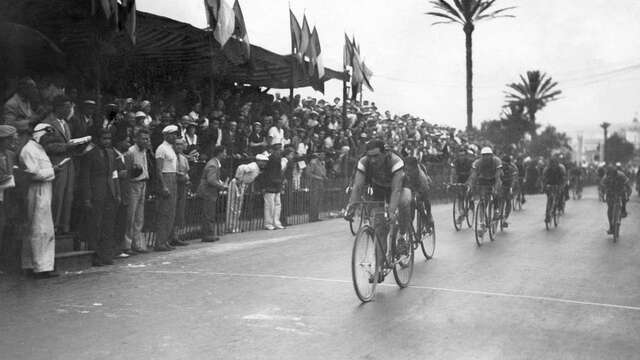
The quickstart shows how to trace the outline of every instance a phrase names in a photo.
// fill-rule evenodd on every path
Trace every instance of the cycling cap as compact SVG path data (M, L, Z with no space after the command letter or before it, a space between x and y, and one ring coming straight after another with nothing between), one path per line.
M481 155L493 155L493 152L491 148L489 147L483 147L481 151Z

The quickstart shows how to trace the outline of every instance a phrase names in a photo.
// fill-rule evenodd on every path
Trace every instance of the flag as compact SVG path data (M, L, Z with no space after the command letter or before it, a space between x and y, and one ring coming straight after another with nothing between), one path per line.
M351 66L353 66L353 53L354 53L351 42L346 33L345 34L345 43L343 53L343 59L344 67Z
M364 61L362 63L363 78L363 82L366 87L371 91L375 91L372 87L370 82L370 78L373 76L373 72L367 67Z
M120 30L125 30L129 36L133 44L137 43L136 42L136 7L135 0L123 0L121 8L120 25Z
M315 27L314 28L312 35L313 40L311 45L314 49L315 57L313 63L317 69L317 75L320 80L324 77L325 73L323 62L321 47L319 36Z
M246 50L247 58L250 58L250 52L251 46L249 40L248 34L242 11L238 0L235 0L234 7L233 5L233 10L235 14L235 25L233 35L242 42Z
M301 31L301 38L300 47L298 50L298 52L303 60L304 60L305 55L308 55L310 40L311 34L309 26L307 21L306 14L303 19L303 25Z
M210 28L213 30L215 29L217 22L218 14L218 10L220 6L220 0L204 0L206 19L207 17L207 22Z
M290 8L290 27L291 37L292 49L292 53L299 56L299 50L301 46L301 30L300 25L297 19L293 13ZM299 61L303 60L298 56Z
M233 6L230 5L229 0L219 0L219 6L216 20L217 20L214 32L214 37L221 47L223 47L231 37L234 33L235 29L235 20L236 16L234 11Z

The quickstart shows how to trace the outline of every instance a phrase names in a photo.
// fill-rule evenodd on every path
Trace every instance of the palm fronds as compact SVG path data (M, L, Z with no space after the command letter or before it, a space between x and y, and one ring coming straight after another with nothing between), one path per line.
M450 0L437 0L432 0L431 3L436 10L428 12L425 14L440 18L432 25L448 23L458 23L462 25L472 24L478 21L489 19L504 17L514 17L510 14L505 14L516 7L507 7L498 9L494 9L496 0Z
M507 84L506 98L508 106L520 106L526 110L531 122L535 122L535 116L538 110L543 109L549 102L557 100L562 91L557 88L559 83L555 81L547 74L536 70L527 72L526 76L520 75L520 83Z

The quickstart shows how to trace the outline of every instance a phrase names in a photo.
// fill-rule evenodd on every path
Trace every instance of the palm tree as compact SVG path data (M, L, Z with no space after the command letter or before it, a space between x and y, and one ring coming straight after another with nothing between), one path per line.
M507 106L519 106L526 110L527 119L529 123L531 135L535 136L537 127L536 120L536 116L537 112L545 107L550 102L555 100L563 92L557 88L558 83L545 73L536 70L527 72L526 76L520 75L521 83L514 83L507 85L508 89L505 93L507 97Z
M457 23L462 25L465 36L466 58L466 86L467 108L467 130L473 129L473 84L472 37L476 22L487 19L494 19L500 17L513 17L513 15L505 14L505 12L515 7L508 7L494 10L494 4L496 0L453 0L452 4L447 0L432 0L431 2L435 8L435 11L425 13L440 19L432 25L451 23Z

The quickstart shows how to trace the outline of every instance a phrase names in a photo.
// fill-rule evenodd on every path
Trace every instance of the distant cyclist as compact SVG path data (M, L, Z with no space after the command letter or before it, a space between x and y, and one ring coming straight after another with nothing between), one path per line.
M559 161L556 157L552 157L550 160L548 165L544 168L542 177L543 187L546 191L548 200L545 215L545 222L550 222L551 207L551 201L549 201L549 197L552 195L550 190L547 188L550 186L556 186L560 188L558 201L562 202L563 195L562 188L566 182L566 170L564 166Z
M362 189L368 184L372 189L372 200L388 203L388 213L392 222L396 220L396 215L400 226L400 236L404 237L408 229L411 218L411 204L412 196L411 191L405 183L404 162L400 156L386 148L384 141L375 139L368 142L365 147L366 153L358 162L353 186L345 219L349 220L353 218L356 210L354 206L361 197ZM386 253L386 241L388 230L387 224L384 218L384 212L382 208L374 209L374 222L373 226L377 237L383 247L382 252L378 254L378 264L382 264ZM384 280L382 276L378 279L379 283Z
M585 171L577 162L576 165L571 169L569 174L570 178L570 185L575 188L576 194L582 194Z
M463 145L451 163L452 170L450 173L450 184L465 184L467 183L472 171L473 163L475 160L472 149L464 146ZM457 223L461 223L464 217L465 216L461 214L457 219Z
M503 215L504 220L503 223L504 227L508 227L508 223L506 220L509 216L511 212L512 196L514 186L516 181L518 181L519 172L517 167L512 161L511 156L506 155L502 157L502 186L500 195L501 201L505 202L505 212Z
M623 172L612 166L609 166L606 171L605 175L602 180L601 185L603 187L606 198L608 208L607 213L609 224L608 234L613 234L612 217L612 213L615 199L617 194L622 196L622 210L621 214L622 218L627 217L626 205L631 193L631 185L629 179Z
M480 153L481 157L473 162L471 175L467 183L473 189L476 185L483 186L491 186L493 194L498 194L500 189L502 188L501 180L502 172L502 161L498 157L494 155L493 150L489 147L483 147ZM498 196L496 196L494 200L494 210L495 208L494 218L499 217L499 212L498 208L499 202Z
M405 184L410 188L416 199L418 209L423 208L426 214L427 219L427 229L434 225L431 209L431 205L428 192L431 181L424 166L420 163L416 157L407 157L405 160L405 177L406 179Z

